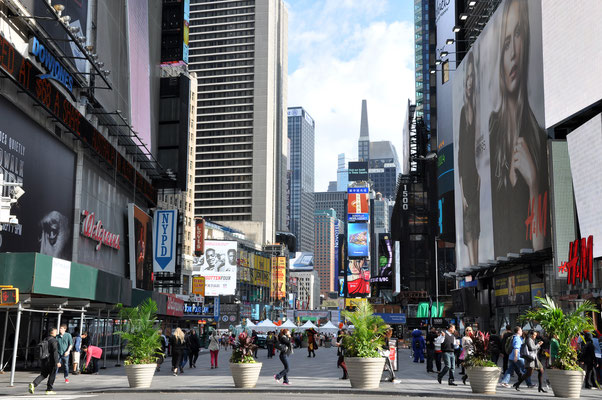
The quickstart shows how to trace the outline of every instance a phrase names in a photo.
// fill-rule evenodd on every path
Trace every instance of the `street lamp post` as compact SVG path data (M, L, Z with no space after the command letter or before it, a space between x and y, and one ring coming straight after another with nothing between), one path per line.
M438 241L439 239L436 235L434 240L435 244L435 257L436 287L436 302L437 316L439 313L439 299L438 301L439 295L439 287L438 266Z

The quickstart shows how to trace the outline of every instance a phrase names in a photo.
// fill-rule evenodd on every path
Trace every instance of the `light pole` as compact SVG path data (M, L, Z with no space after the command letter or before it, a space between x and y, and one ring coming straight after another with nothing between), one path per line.
M434 240L435 246L435 257L436 287L436 303L437 317L439 314L439 299L438 301L439 295L439 286L438 265L438 241L439 239L436 235Z

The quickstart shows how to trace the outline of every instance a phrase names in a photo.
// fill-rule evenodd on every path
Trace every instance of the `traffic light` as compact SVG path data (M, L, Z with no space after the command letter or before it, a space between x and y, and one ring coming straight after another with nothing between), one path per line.
M0 294L0 306L7 306L17 304L19 301L19 289L17 288L2 288Z

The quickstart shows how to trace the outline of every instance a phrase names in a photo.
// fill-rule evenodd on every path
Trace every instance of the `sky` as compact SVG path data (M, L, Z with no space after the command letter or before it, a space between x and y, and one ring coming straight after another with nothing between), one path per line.
M370 137L371 141L386 140L392 141L400 158L402 153L402 122L405 117L408 98L414 102L414 51L413 0L285 0L289 13L288 50L288 107L301 106L312 116L316 124L315 139L315 191L327 191L328 181L336 181L337 157L339 153L345 153L347 158L353 160L357 158L357 141L359 136L362 99L367 100Z

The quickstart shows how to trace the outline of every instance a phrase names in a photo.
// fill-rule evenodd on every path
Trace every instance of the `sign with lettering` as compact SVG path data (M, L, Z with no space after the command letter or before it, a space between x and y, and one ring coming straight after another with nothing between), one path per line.
M203 296L205 296L205 277L201 276L194 276L192 279L192 292L193 294L197 294Z
M33 37L30 42L30 52L48 73L38 75L39 79L43 80L46 79L50 79L57 82L66 89L75 101L75 97L73 94L73 77L61 63L58 58L41 43L39 41L37 37Z
M175 273L176 258L177 230L177 210L157 210L155 213L153 228L153 272L170 272Z
M80 234L85 237L93 240L97 242L95 249L99 251L102 245L118 250L120 249L120 235L112 233L104 229L101 219L95 219L95 213L83 209L82 213L80 227Z
M578 279L580 284L581 282L588 281L593 284L593 236L589 236L587 239L583 238L579 239L569 244L569 261L559 266L560 272L567 273L567 283L570 285L575 285Z
M204 247L204 218L197 218L195 221L195 246L194 248L195 256L199 257L203 255Z

